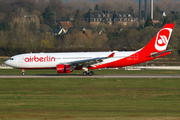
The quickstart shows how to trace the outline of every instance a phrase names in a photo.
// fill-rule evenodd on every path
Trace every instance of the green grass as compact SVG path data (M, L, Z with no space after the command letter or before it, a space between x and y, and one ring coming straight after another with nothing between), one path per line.
M79 78L74 78L46 79L48 78L40 79L4 79L0 79L0 119L14 119L12 120L37 119L47 120L56 119L60 119L91 120L89 119L96 120L113 119L111 120L120 119L129 120L133 119L142 120L146 119L150 120L153 119L157 120L170 119L178 119L180 116L179 111L180 113L180 79L160 79L162 78L154 79L145 79L135 78L131 79L127 78L110 78L106 79L86 78L87 79Z
M97 75L113 75L111 74L116 75L179 75L180 71L178 70L132 70L116 69L103 69L99 70L93 70L96 76ZM54 75L54 74L61 75L68 75L68 74L58 74L57 73L56 70L25 70L26 74L29 75L45 75L43 74ZM21 75L21 73L22 73L20 69L0 69L0 75ZM85 71L80 70L76 70L71 73L69 75L83 75L81 74Z
M4 58L0 58L0 65L4 64L4 63L7 59Z
M158 120L171 119L175 120L180 118L180 86L180 79L164 79L159 78L155 79L121 78L109 78L105 79L87 78L68 78L46 79L48 78L40 79L6 79L0 78L0 119L11 120L38 120L50 120L54 119L83 120L115 120L119 119L124 120L152 120L150 119ZM106 74L122 75L179 75L179 70L148 70L128 71L121 69L116 70L112 69L108 70L103 69L101 70L94 70L96 75L108 75ZM51 75L67 75L69 74L57 74L55 70L26 70L26 75L42 75L46 74ZM21 75L21 69L0 69L0 75ZM82 75L83 71L75 71L70 74L69 75Z

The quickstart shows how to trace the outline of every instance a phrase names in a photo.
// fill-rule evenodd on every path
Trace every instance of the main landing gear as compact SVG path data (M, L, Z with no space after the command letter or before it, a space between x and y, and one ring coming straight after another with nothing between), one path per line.
M89 71L88 68L84 68L82 69L86 71L84 73L83 71L83 76L89 75L90 76L94 75L94 72L93 71Z
M26 70L22 69L22 74L23 76L26 75L25 71Z
M83 72L84 77L85 76L88 75L90 76L94 75L94 72L92 71L87 71Z

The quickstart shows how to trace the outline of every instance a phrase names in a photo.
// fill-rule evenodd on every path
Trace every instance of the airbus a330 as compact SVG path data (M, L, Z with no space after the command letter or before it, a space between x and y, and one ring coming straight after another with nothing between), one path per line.
M100 52L74 52L52 53L28 53L16 55L9 58L5 63L7 65L15 68L22 69L22 75L25 75L25 69L56 69L58 74L59 73L70 73L75 70L84 70L83 75L94 75L94 71L89 71L93 69L106 68L123 67L137 64L152 60L163 56L171 54L171 50L166 50L169 40L174 26L173 22L172 24L166 24L155 36L146 46L136 51L122 51Z

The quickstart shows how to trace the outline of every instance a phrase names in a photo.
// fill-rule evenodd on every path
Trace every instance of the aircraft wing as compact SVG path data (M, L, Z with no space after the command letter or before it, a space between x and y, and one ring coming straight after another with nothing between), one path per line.
M113 55L116 53L111 53L109 56L105 57L99 57L88 59L75 61L68 63L65 64L70 64L70 65L78 67L83 67L81 66L86 67L91 66L91 65L103 62L104 59L107 59L115 56Z

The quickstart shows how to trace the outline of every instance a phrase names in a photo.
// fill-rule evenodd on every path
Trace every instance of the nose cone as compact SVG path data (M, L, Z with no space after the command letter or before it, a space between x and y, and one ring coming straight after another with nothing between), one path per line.
M9 60L7 60L4 62L6 65L10 65L8 64L9 62Z
M7 60L4 62L7 66L14 67L13 62L10 60Z

